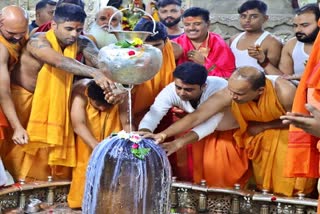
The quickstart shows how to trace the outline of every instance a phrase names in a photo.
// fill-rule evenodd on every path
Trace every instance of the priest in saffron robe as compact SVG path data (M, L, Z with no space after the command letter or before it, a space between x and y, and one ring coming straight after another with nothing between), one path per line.
M20 104L19 109L21 117L26 117L27 122L26 126L30 139L28 144L23 145L20 152L14 154L23 158L10 158L13 150L8 152L4 162L9 162L8 166L18 166L13 168L15 179L24 179L28 178L33 179L46 180L49 175L56 179L63 178L61 179L70 178L70 169L67 167L73 167L76 163L75 156L74 135L70 120L69 109L71 90L74 74L91 77L103 88L109 88L108 78L105 71L92 67L87 66L75 60L76 55L81 52L94 66L98 66L97 56L98 50L91 40L85 37L79 36L83 29L84 22L86 15L83 9L77 5L65 4L57 7L52 24L52 29L45 33L40 33L31 37L21 55L21 60L15 71L13 76L14 84L19 87L14 87L17 101L16 106ZM19 101L19 97L23 98L24 90L32 94L32 100L31 107ZM71 31L64 31L65 27ZM20 100L26 100L31 98L22 99Z
M96 145L111 134L113 132L117 132L122 129L119 112L119 109L117 105L111 105L105 100L103 91L93 80L87 79L82 79L74 84L72 93L71 110L71 119L74 130L76 134L76 165L73 169L72 176L72 181L69 194L68 195L68 203L71 208L79 208L81 207L85 183L87 165L91 154Z
M289 114L281 119L287 120L284 123L291 123L294 125L290 125L288 149L286 166L285 175L289 177L297 177L318 178L320 177L319 160L320 144L319 135L312 134L305 132L311 125L304 120L309 120L308 117L313 117L306 108L306 104L312 105L313 107L309 106L309 110L313 108L320 109L320 56L320 52L318 49L320 42L320 35L319 33L314 43L314 44L304 72L298 86L293 105L292 112L286 113ZM320 213L320 199L318 199L318 213ZM299 123L295 122L298 116ZM320 192L319 184L318 182L318 192ZM318 21L318 26L320 26L320 21Z
M5 137L5 129L10 125L14 129L14 133L13 138L14 142L18 144L22 144L27 142L28 138L27 134L25 130L22 126L16 114L12 101L10 87L10 74L16 64L17 64L21 50L25 43L26 36L28 29L27 27L28 23L28 16L26 11L21 8L17 6L7 6L2 9L0 15L0 61L0 86L1 84L0 93L0 102L2 109L0 107L0 140L3 140ZM9 121L9 125L7 119L7 117Z
M266 76L260 71L253 67L239 67L233 74L229 80L228 88L232 97L232 111L240 126L239 130L235 132L234 137L238 144L242 145L246 149L248 156L252 161L253 173L256 184L258 189L265 189L271 192L288 196L292 196L302 192L306 194L311 192L315 184L315 179L299 178L289 178L285 177L285 155L288 150L288 125L283 124L279 117L284 115L286 111L290 112L295 92L295 86L286 80L275 76Z

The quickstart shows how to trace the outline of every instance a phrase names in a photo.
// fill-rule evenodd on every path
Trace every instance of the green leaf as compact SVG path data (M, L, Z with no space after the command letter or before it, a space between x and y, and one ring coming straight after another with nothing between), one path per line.
M131 151L134 156L139 159L143 160L148 153L150 152L150 148L143 148L133 149L132 147Z
M126 41L119 41L114 45L120 46L122 48L127 48L131 46L132 46L132 44L125 40Z

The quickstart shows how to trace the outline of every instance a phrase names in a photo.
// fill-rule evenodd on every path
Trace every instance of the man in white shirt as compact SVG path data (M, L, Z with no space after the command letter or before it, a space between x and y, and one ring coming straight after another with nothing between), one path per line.
M247 178L247 169L248 165L247 158L243 151L234 144L232 136L233 130L239 126L231 113L230 108L226 108L224 111L217 113L204 122L194 127L187 133L171 142L162 144L163 147L169 155L178 150L185 145L196 142L192 147L193 165L193 178L194 182L198 182L202 179L206 179L208 186L231 187L236 183L245 183ZM202 65L191 62L187 62L178 66L173 73L174 78L174 82L171 83L159 93L149 111L144 117L139 125L139 130L144 131L153 132L163 117L172 107L177 107L184 110L185 112L190 113L194 111L213 94L227 87L227 81L223 78L211 76L207 78L207 69ZM240 173L236 175L230 175L229 168L233 168ZM219 134L213 133L217 129ZM227 160L225 157L232 157Z
M244 66L252 66L270 75L281 75L282 73L278 70L266 70L265 67L269 65L278 66L281 52L282 46L281 42L271 34L264 30L263 26L269 18L267 14L267 10L268 8L267 4L262 1L251 0L247 0L238 8L239 18L240 24L244 31L231 37L229 43L232 51L235 57L235 62L237 68Z

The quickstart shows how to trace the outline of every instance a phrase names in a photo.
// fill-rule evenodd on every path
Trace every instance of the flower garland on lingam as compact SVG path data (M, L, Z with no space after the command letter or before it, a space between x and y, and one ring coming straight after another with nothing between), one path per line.
M127 140L133 143L131 147L131 153L137 158L141 160L144 160L145 156L146 156L149 154L150 150L150 148L144 148L140 147L140 144L139 144L142 139L142 138L139 134L133 133L128 133L123 130L115 134L114 132L111 136L111 137L115 137L116 136L119 138Z

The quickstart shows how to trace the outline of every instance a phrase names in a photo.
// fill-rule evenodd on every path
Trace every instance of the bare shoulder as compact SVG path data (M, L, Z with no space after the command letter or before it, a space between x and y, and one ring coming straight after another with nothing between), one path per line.
M80 35L78 38L78 44L81 50L89 47L92 48L98 49L97 48L95 44L94 41L92 41L89 37L84 35Z
M39 27L37 27L33 29L29 34L29 36L31 36L35 34Z
M267 39L263 40L262 45L264 44L270 47L273 47L275 45L280 47L284 46L283 45L279 38L272 34L270 34L265 38Z
M9 61L8 60L9 56L9 52L6 46L0 42L0 61L1 63Z
M33 39L36 39L47 40L46 36L46 32L37 32L33 34L29 37L29 41Z
M295 96L296 90L296 86L291 82L290 81L280 77L279 76L276 80L275 85L275 90L279 100L286 110L287 111L291 110L292 104Z
M283 49L285 49L285 51L287 51L291 53L292 53L293 50L297 42L297 40L295 37L290 39L284 44Z
M169 41L171 42L174 54L176 60L180 58L180 57L183 53L183 48L177 43L173 41Z
M50 46L51 48L51 45L47 39L46 37L46 33L44 32L39 32L34 34L29 38L29 39L27 43L27 50L30 50L30 48L41 48Z
M83 79L81 79L77 81L73 84L72 91L72 93L80 94L84 94L85 91L89 82L91 81L91 79L85 78Z
M219 104L219 106L226 107L230 106L232 101L232 96L231 98L230 93L228 87L226 87L218 91L212 95L208 98L208 101L213 104L214 103L215 105Z

